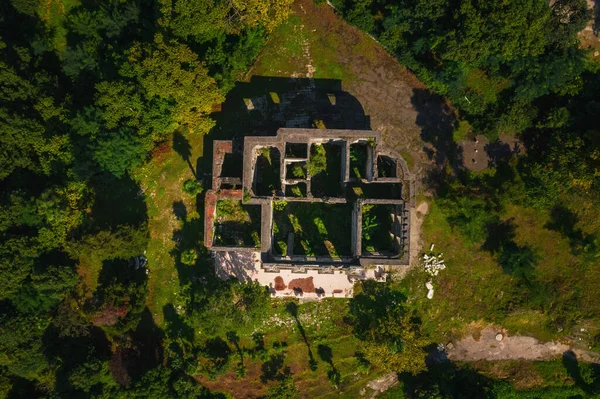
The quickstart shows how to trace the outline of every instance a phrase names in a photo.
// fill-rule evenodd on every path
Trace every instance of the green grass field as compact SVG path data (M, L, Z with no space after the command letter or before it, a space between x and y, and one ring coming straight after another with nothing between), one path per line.
M589 293L598 280L591 277L594 267L573 254L568 238L557 231L548 228L551 218L547 212L515 206L508 206L501 219L514 227L514 244L520 248L527 248L533 255L536 286L530 287L522 284L518 277L503 269L498 254L484 249L481 244L471 244L455 229L448 223L438 204L434 201L423 225L423 240L425 247L435 243L435 251L443 253L447 268L433 279L436 292L433 300L426 299L424 286L427 276L415 269L403 283L411 288L413 301L424 314L423 321L425 328L431 336L440 340L448 339L448 332L451 336L460 337L483 323L498 323L514 334L531 335L543 341L560 339L583 327L588 331L587 339L598 330L592 326L592 333L587 329L595 324L591 315L597 307L597 301ZM568 312L573 317L579 316L578 324L572 329L561 329L561 315ZM538 286L549 288L540 292ZM573 303L578 303L577 309L572 309ZM550 301L554 304L549 307L546 301Z

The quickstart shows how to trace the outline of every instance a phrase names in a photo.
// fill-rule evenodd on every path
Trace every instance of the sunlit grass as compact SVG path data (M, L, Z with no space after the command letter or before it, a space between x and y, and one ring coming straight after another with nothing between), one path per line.
M183 202L189 215L196 211L196 204L194 199L182 192L183 181L194 177L188 165L173 149L167 153L160 155L132 173L144 191L145 199L148 209L148 225L150 232L150 241L145 255L148 259L149 278L148 283L149 291L147 305L154 317L156 324L161 325L163 321L163 307L168 304L179 304L180 283L174 256L172 252L175 248L174 233L181 228L183 221L178 220L173 211L173 204L179 201ZM192 159L203 155L203 136L190 134L187 138L191 147Z

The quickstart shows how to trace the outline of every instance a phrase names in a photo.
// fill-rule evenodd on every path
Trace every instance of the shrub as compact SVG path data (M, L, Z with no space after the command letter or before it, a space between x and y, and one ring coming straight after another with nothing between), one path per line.
M456 144L457 143L467 138L472 129L472 128L468 121L463 120L459 122L456 128L454 129L453 134L453 140Z
M294 196L298 197L302 197L304 196L300 188L296 186L297 187L292 187L291 191Z
M313 145L309 160L307 164L307 168L310 175L314 176L321 172L326 170L327 166L327 161L325 148L321 145Z
M294 177L299 178L304 178L306 177L305 173L304 168L302 165L296 164L298 165L294 165L292 172Z
M273 206L275 210L280 212L284 210L285 209L287 205L287 201L283 200L277 200L273 202Z
M183 187L183 192L191 196L195 196L203 192L204 190L202 183L200 181L193 179L189 179L184 182Z
M197 253L195 249L192 248L183 252L181 255L181 262L186 265L194 265L196 261L197 257Z

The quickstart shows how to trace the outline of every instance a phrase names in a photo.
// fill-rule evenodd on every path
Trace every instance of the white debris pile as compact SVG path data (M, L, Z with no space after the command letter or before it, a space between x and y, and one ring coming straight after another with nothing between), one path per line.
M437 276L440 270L442 270L446 268L443 258L443 253L437 254L437 255L433 253L434 245L433 243L430 248L429 253L425 253L423 256L423 263L425 271L431 276ZM432 300L434 292L433 285L430 279L425 285L428 290L427 298Z
M441 253L436 255L432 253L434 246L432 243L429 253L425 253L423 256L425 270L429 275L433 276L437 276L440 270L442 270L446 268L443 258L443 254Z
M434 291L433 286L431 281L428 281L425 285L428 290L427 297L428 299L432 299Z

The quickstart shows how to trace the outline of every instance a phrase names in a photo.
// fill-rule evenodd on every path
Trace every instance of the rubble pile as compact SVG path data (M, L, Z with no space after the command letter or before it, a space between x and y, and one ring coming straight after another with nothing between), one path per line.
M443 258L443 253L437 254L433 254L434 244L432 244L428 253L423 254L423 265L426 272L431 276L437 276L440 270L442 270L446 268ZM425 285L428 290L427 298L432 300L434 292L433 285L430 279Z

